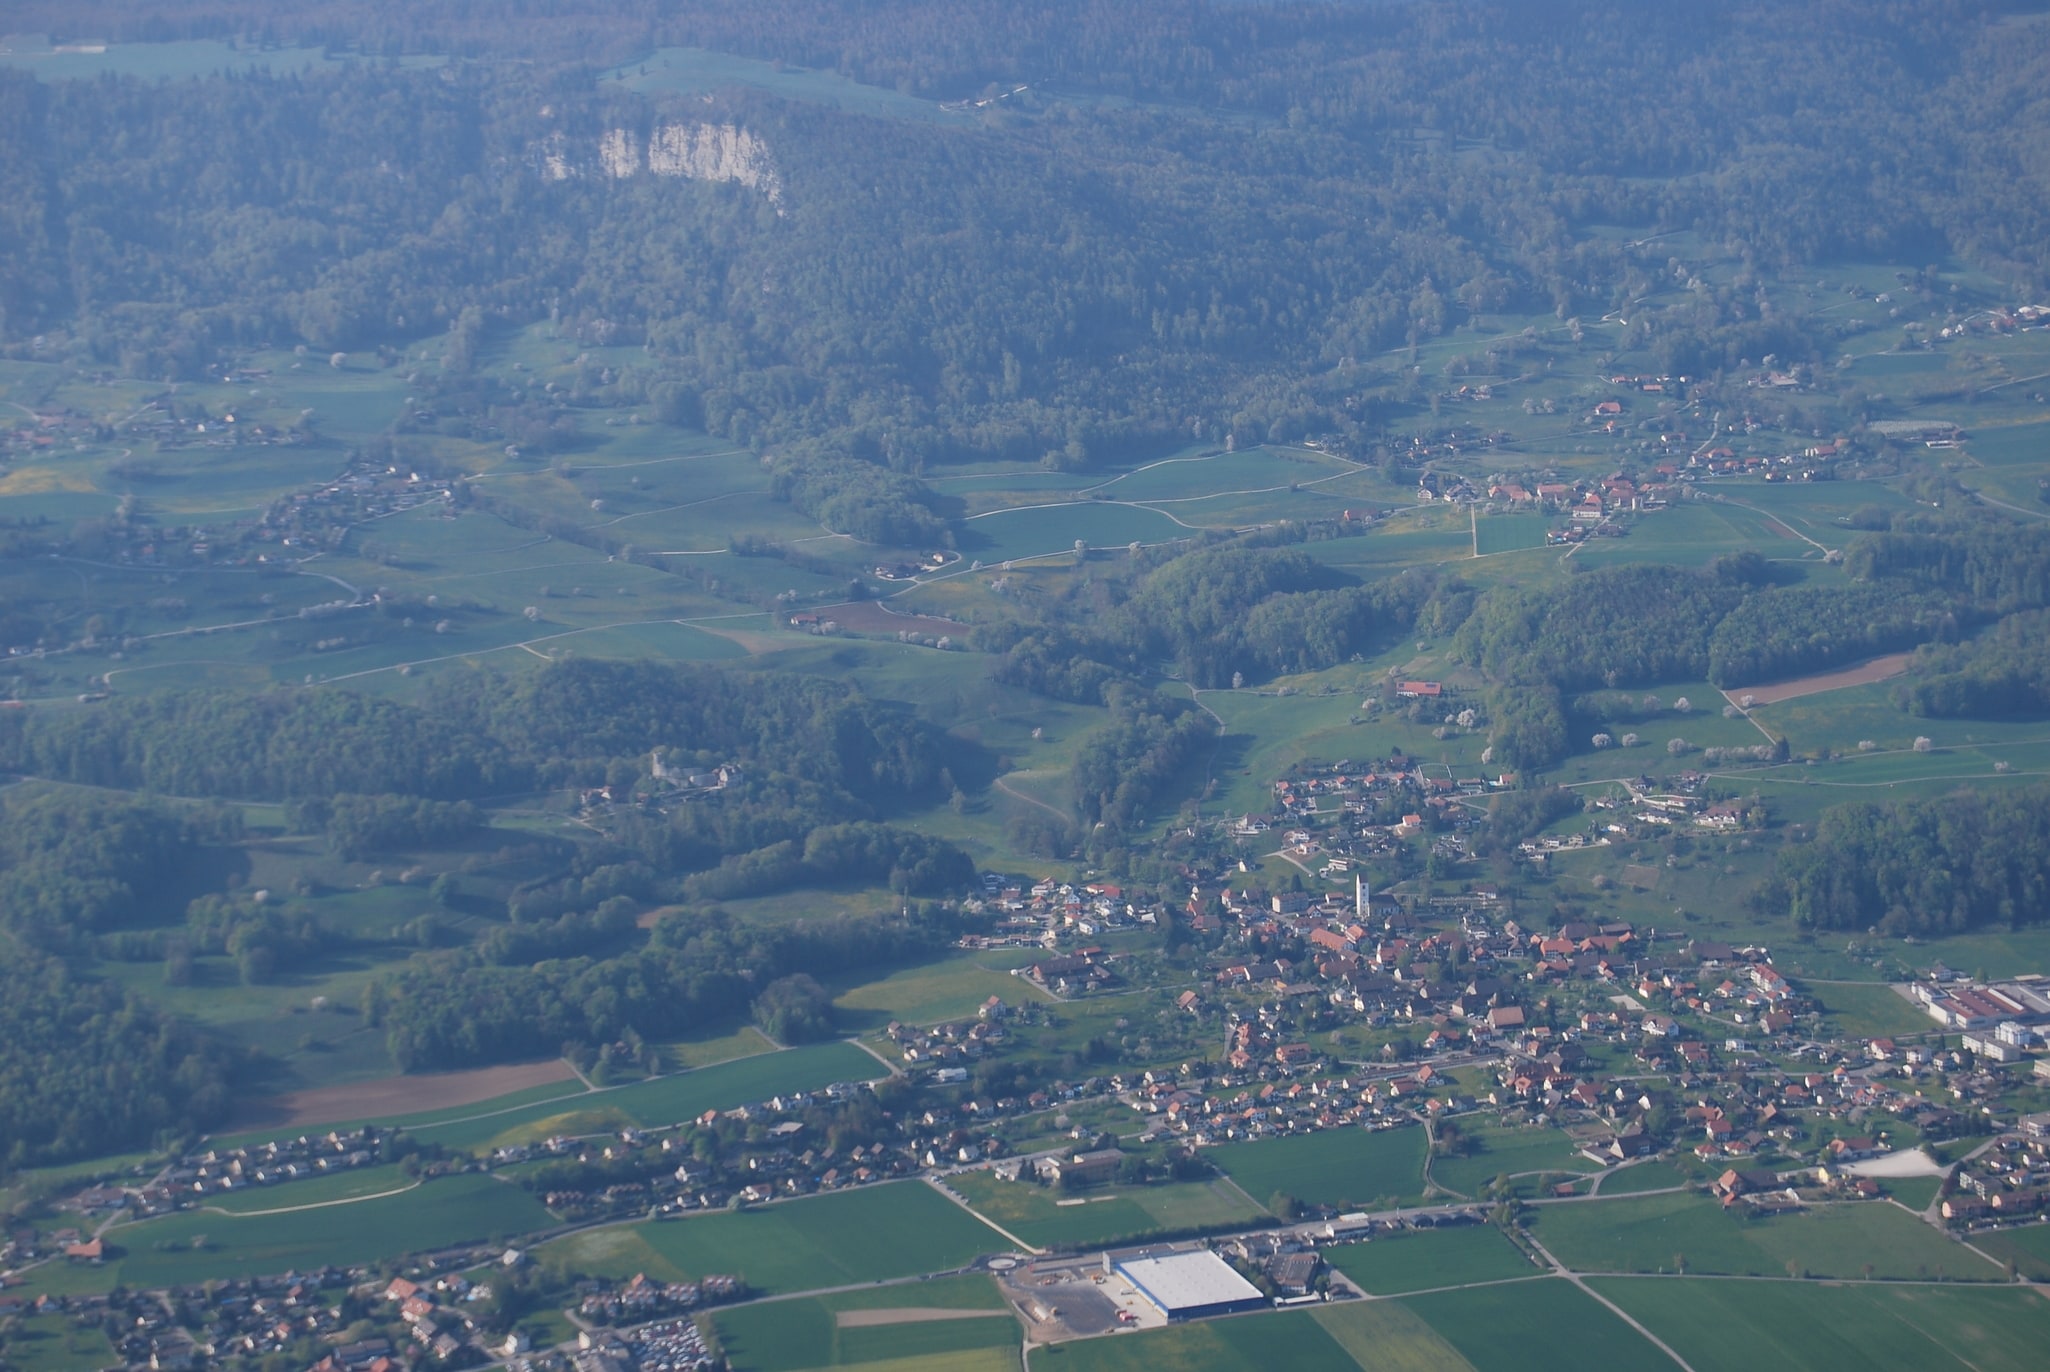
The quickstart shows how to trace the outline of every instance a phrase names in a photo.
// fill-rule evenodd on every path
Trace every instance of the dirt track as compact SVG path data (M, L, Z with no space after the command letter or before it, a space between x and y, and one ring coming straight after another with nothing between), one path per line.
M894 633L904 631L930 636L956 635L970 627L961 622L930 616L895 612L874 601L859 601L818 608L815 612L823 619L833 620L847 630L862 633Z
M1768 705L1799 697L1886 680L1904 674L1913 655L1908 653L1897 653L1876 658L1853 667L1788 681L1726 690L1722 693L1732 703L1740 703L1748 696L1756 706Z
M565 1061L551 1060L449 1073L392 1077L247 1101L237 1113L237 1127L297 1126L394 1117L471 1104L537 1086L574 1080L574 1073Z

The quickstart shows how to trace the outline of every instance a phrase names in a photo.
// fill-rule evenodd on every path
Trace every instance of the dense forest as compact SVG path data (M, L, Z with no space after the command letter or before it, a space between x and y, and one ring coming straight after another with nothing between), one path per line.
M1721 687L1739 687L1847 666L1874 656L1959 634L1960 606L1944 596L1908 593L1893 584L1846 588L1800 586L1769 589L1748 597L1716 625L1709 643L1708 680Z
M522 676L484 672L456 677L419 706L344 691L200 692L121 697L92 712L15 714L0 719L0 768L56 780L190 796L266 799L314 798L328 802L323 824L335 823L334 797L396 795L455 801L547 787L598 786L660 747L685 766L742 762L745 780L722 799L731 816L690 821L686 841L717 850L762 846L749 840L796 791L841 819L867 818L910 795L931 792L959 744L906 712L866 699L845 682L787 673L754 673L665 664L570 661Z
M127 1147L148 1147L164 1139L185 1137L218 1122L227 1110L232 1059L224 1049L113 986L72 976L61 962L26 955L0 959L0 1067L0 1172Z
M2011 611L2042 605L2050 589L2050 533L1995 518L1863 535L1851 543L1845 562L1856 585L1775 584L1784 574L1755 553L1725 556L1699 571L1655 564L1623 564L1570 576L1562 585L1498 587L1480 598L1453 641L1455 654L1494 683L1488 716L1497 758L1511 766L1538 770L1555 764L1574 748L1574 724L1595 719L1627 722L1627 713L1584 693L1700 680L1731 689L1845 667L1880 654L1933 644L1917 662L1917 676L1896 693L1904 708L1925 714L2013 717L2042 709L2031 685L2040 620ZM2004 614L1996 630L1962 648L1942 648Z
M1114 683L1163 670L1205 690L1327 668L1378 650L1414 629L1438 634L1456 627L1471 609L1474 594L1465 583L1430 568L1414 568L1366 585L1286 543L1287 532L1263 531L1190 549L1152 549L1123 572L1106 568L1102 582L1108 606L1092 601L1022 607L1014 619L978 631L977 646L1000 654L997 678L1056 699L1093 704L1105 701Z
M1774 874L1754 896L1761 907L1811 928L1860 930L1874 928L1891 935L1955 933L1984 928L2016 928L2050 919L2050 788L2034 786L1985 794L1963 792L1936 800L1838 806L1825 811L1811 841L1783 849Z
M491 966L467 950L440 954L379 978L367 990L364 1009L372 1023L384 1028L394 1060L407 1071L457 1067L563 1053L578 1061L626 1039L673 1039L747 1009L779 979L800 973L817 976L901 962L950 938L944 919L920 907L902 918L814 919L772 929L737 926L714 909L697 908L659 922L647 946L611 959L574 958L520 967ZM764 1011L773 1018L780 996Z
M589 340L645 343L644 360L590 386L758 447L831 440L816 461L880 462L904 472L959 457L1042 458L1063 468L1195 435L1265 440L1324 430L1368 446L1403 378L1365 359L1440 334L1473 310L1539 307L1566 318L1640 295L1649 269L1593 225L1693 226L1768 270L1842 255L1924 261L1952 253L2037 284L2050 264L2034 84L2048 33L1972 0L1788 7L1729 0L1680 13L1614 0L1507 5L973 5L807 3L764 10L730 0L610 9L552 0L426 5L195 6L172 21L131 0L59 7L35 0L10 22L64 32L214 34L459 56L438 71L346 63L327 73L153 85L126 79L54 84L0 72L0 242L19 267L0 290L0 340L19 350L38 334L139 375L191 374L221 347L264 341L350 349L454 329L448 387L495 325L552 317ZM979 117L872 118L734 88L706 103L630 95L596 82L597 62L638 58L666 42L833 70L925 101L1022 81L1032 90ZM1730 287L1634 314L1629 339L1674 371L1712 373L1745 357L1821 358L1830 338ZM756 168L738 183L598 167L600 138L617 129L636 151L677 119L745 131ZM917 491L834 501L831 515L894 540L930 541ZM794 468L786 492L826 513L829 496Z
M10 799L0 806L0 927L33 944L52 949L66 947L85 937L160 915L172 892L188 884L205 826L160 806L98 796L49 794ZM232 828L240 818L233 814L211 816L219 827Z
M1896 689L1896 698L1909 712L1921 716L1983 719L2040 718L2050 714L2050 610L2021 612L2003 619L1988 633L1966 644L1931 646L1916 656L1913 677Z

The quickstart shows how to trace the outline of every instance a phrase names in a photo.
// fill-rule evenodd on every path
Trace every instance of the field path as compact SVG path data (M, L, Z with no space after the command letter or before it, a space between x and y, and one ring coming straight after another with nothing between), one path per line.
M1786 521L1768 512L1716 492L1709 497L1716 502L1735 506L1749 511L1820 551L1826 556L1835 551L1796 529Z
M902 1070L900 1066L892 1063L874 1048L859 1038L846 1040L854 1044L872 1057L887 1069L891 1076L902 1076Z
M1067 814L1050 804L1025 794L1011 787L1005 777L998 777L993 784L996 789L1003 791L1008 796L1046 811L1065 823L1073 822Z
M2003 501L1987 495L1980 491L1970 492L1979 502L2031 517L2042 519L2050 519L2050 513L2032 510Z
M1581 1275L1566 1268L1547 1250L1537 1238L1526 1230L1524 1236L1544 1261L1557 1273L1614 1314L1664 1353L1685 1372L1695 1372L1691 1365L1669 1345L1655 1335L1643 1324L1605 1296L1588 1285Z
M926 1182L936 1191L981 1223L1015 1246L1018 1250L1037 1256L1043 1255L1047 1250L1027 1243L977 1211L959 1195L937 1178L927 1177Z
M301 1205L250 1211L233 1211L210 1205L201 1207L204 1211L238 1219L298 1213L337 1207L393 1197L417 1188L424 1183L416 1179L408 1185L377 1193Z

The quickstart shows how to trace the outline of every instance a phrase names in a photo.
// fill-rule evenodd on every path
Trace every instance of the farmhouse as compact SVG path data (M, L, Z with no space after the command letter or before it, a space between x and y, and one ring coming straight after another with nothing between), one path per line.
M1211 1251L1204 1249L1159 1257L1143 1257L1113 1261L1108 1253L1103 1257L1106 1270L1129 1281L1135 1290L1172 1322L1263 1308L1267 1303L1260 1291Z

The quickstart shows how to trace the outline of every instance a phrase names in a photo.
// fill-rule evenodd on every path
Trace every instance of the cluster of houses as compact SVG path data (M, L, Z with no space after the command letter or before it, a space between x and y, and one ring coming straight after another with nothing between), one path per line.
M0 427L0 460L11 463L54 456L63 451L81 449L92 443L104 443L115 435L111 427L68 407L59 405L37 410L25 421L9 416L12 422Z
M1362 859L1383 856L1427 832L1433 835L1433 852L1456 861L1469 855L1463 834L1481 824L1484 810L1467 803L1514 785L1513 775L1455 777L1444 764L1427 764L1399 755L1378 762L1302 765L1273 783L1274 812L1226 817L1218 823L1234 839L1252 839L1280 828L1280 846L1286 858L1327 878L1347 875ZM1471 728L1475 714L1459 708L1442 682L1392 679L1387 688L1397 699L1444 711L1450 724ZM1362 708L1374 709L1379 702L1367 701Z
M223 1149L217 1148L187 1154L150 1177L125 1184L95 1184L62 1200L62 1208L90 1216L125 1212L135 1219L186 1208L209 1196L251 1188L276 1186L374 1165L384 1160L382 1150L392 1131L366 1126ZM97 1259L99 1255L82 1247L70 1258Z
M1122 886L1106 882L1074 884L1048 878L1029 882L992 873L984 876L985 900L968 904L972 913L994 912L996 927L995 937L974 936L964 941L967 946L983 947L1040 945L1051 948L1072 937L1087 939L1119 930L1158 925L1160 906L1127 896Z
M446 1363L462 1358L477 1333L477 1323L460 1307L490 1298L493 1290L488 1284L474 1283L455 1272L428 1281L418 1282L396 1277L383 1288L382 1300L395 1309L413 1341L438 1362ZM518 1255L509 1251L505 1260L509 1265L518 1262ZM374 1365L368 1372L381 1372Z
M2050 1113L2023 1117L2016 1132L1997 1139L1993 1146L1956 1172L1954 1191L1942 1201L1942 1213L1947 1220L1966 1222L2034 1215L2050 1207Z
M104 1294L44 1295L29 1299L0 1293L0 1320L18 1315L57 1315L80 1327L102 1329L125 1366L161 1372L194 1372L220 1360L269 1357L310 1339L333 1339L341 1333L344 1321L330 1294L350 1281L347 1273L331 1268L310 1274L231 1279L149 1293L120 1288Z
M596 1282L587 1290L576 1308L580 1317L595 1324L641 1324L667 1314L692 1310L737 1299L744 1289L738 1279L729 1275L709 1275L696 1282L663 1282L651 1280L643 1272L623 1283Z
M904 1063L935 1068L935 1079L945 1084L965 1080L968 1072L959 1063L976 1060L998 1049L1007 1041L1007 1023L1017 1013L1031 1019L1039 1010L1031 1003L1014 1010L994 995L979 1006L974 1020L943 1022L923 1027L892 1020L885 1028L885 1037L899 1049Z

